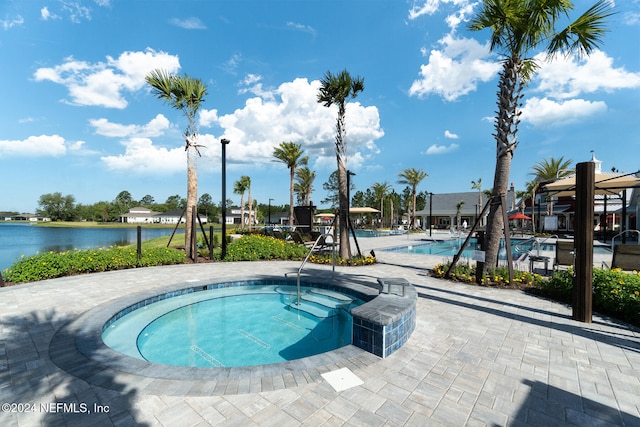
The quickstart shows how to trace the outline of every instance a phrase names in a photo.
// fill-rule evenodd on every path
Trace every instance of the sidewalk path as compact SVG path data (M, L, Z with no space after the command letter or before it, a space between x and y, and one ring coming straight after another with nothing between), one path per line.
M135 376L116 372L84 372L75 377L52 362L50 343L55 333L89 309L120 297L176 284L243 275L282 275L297 271L299 262L214 263L138 269L64 278L0 289L0 403L16 403L0 412L1 426L108 426L113 425L182 426L228 425L247 426L415 426L436 425L453 426L552 425L607 426L611 425L640 426L640 330L596 315L591 325L572 321L570 307L515 291L470 286L429 278L424 270L442 259L383 251L379 248L419 237L413 235L358 240L364 253L374 249L379 262L374 266L336 269L339 280L351 280L373 284L378 277L402 277L413 283L419 293L416 329L407 344L385 360L357 353L331 366L311 367L303 373L264 375L259 378L260 392L244 391L240 383L214 394L203 381L197 390L189 380L182 389L169 381L163 387ZM337 393L319 374L343 367L349 368L364 384ZM330 274L330 267L312 265L304 270L309 276Z

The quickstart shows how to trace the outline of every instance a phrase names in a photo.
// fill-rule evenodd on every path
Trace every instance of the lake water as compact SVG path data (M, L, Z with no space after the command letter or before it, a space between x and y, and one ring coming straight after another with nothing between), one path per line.
M107 247L114 245L122 246L136 243L137 235L137 228L65 228L36 226L25 223L0 223L0 271L6 269L23 255L28 256L40 252L46 252L50 251L61 252L69 250ZM173 232L173 228L146 228L142 227L142 241L169 235ZM173 238L184 239L183 235ZM178 232L183 233L180 229Z

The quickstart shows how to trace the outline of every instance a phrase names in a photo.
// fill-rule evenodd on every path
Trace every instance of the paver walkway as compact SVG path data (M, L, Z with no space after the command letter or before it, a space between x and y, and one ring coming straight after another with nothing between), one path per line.
M0 412L0 426L102 426L117 425L178 426L223 425L251 426L340 425L384 426L409 425L483 426L520 425L640 426L640 331L596 315L590 325L571 320L571 308L517 291L489 289L436 280L425 275L425 269L441 259L381 251L379 247L400 244L420 236L359 239L364 252L375 248L379 263L371 267L337 268L337 278L373 284L378 277L402 277L413 283L419 293L416 330L405 346L385 360L357 352L329 365L308 368L304 373L260 375L260 392L237 385L212 394L205 380L198 387L178 387L175 383L153 384L139 376L114 372L85 372L72 375L52 361L65 356L49 346L54 335L87 310L119 297L188 281L194 283L223 277L283 275L297 271L299 262L224 263L159 267L72 277L0 289L0 403L16 403ZM343 367L349 368L364 384L337 393L319 374ZM330 267L313 265L304 271L311 275L329 275ZM35 411L18 413L10 411L31 409Z

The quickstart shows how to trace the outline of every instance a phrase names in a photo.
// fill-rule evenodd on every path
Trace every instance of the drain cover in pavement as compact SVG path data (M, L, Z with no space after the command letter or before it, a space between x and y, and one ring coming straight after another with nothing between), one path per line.
M329 372L322 374L322 377L338 392L363 384L363 381L359 378L351 371L347 368L341 368L341 369Z

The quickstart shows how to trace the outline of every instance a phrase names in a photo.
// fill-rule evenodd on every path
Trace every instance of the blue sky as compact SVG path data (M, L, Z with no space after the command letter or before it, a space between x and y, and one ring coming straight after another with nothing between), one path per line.
M396 175L406 168L421 168L429 174L418 189L437 193L471 191L471 181L481 177L484 189L492 187L495 159L492 118L496 109L498 58L487 50L488 32L468 32L466 23L479 7L471 0L361 1L308 0L304 1L132 1L118 0L72 1L5 0L0 5L0 79L4 82L0 116L0 167L2 171L1 211L34 212L41 194L56 192L73 195L78 203L89 204L114 198L125 189L137 200L150 193L158 203L175 194L186 197L186 158L181 135L186 124L182 114L155 98L144 81L145 74L157 68L201 78L209 88L199 118L203 157L199 159L199 194L210 193L216 202L221 200L221 137L232 141L227 148L227 195L238 203L231 186L242 174L251 176L253 196L260 202L288 203L288 172L283 164L272 161L273 148L283 141L302 143L317 174L312 200L317 204L325 197L322 186L336 166L333 145L336 111L315 102L320 79L326 71L346 70L365 79L365 90L347 106L348 165L358 190L365 190L373 183L386 181L401 192ZM531 166L544 159L563 156L576 162L589 161L593 149L604 170L637 171L640 165L640 0L617 0L603 48L584 60L559 58L552 62L541 61L539 72L527 88L511 179L519 190L531 177ZM576 14L585 10L595 1L574 0Z

